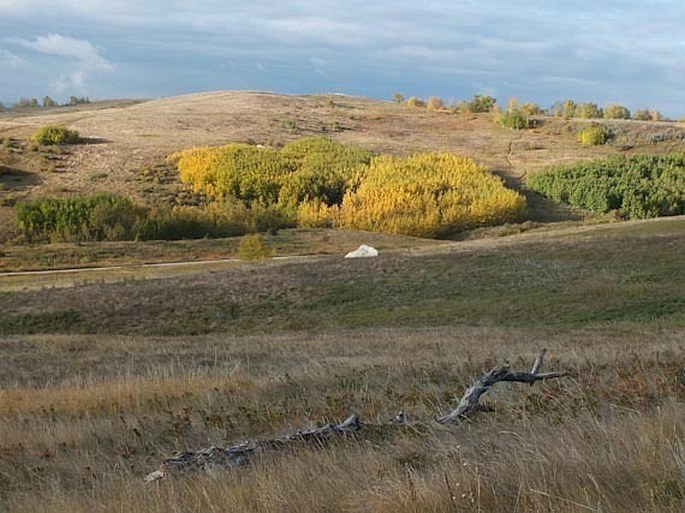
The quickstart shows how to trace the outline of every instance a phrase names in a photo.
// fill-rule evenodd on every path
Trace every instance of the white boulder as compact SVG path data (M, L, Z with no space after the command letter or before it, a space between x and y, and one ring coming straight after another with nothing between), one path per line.
M345 255L345 258L361 258L378 257L379 253L376 249L370 246L366 245L361 245L357 250L350 252Z

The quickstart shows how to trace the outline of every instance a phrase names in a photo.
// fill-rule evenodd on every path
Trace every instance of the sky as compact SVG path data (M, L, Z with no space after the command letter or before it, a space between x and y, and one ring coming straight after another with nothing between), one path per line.
M481 94L494 95L504 105L510 96L546 107L565 97L604 104L618 102L630 107L657 109L669 117L685 116L685 3L681 0L576 0L572 1L492 0L278 0L225 1L213 0L0 0L0 100L8 105L20 98L50 96L62 102L71 95L93 98L153 98L202 91L234 89L264 90L291 93L335 92L389 99L396 91L408 96L438 96L451 102Z

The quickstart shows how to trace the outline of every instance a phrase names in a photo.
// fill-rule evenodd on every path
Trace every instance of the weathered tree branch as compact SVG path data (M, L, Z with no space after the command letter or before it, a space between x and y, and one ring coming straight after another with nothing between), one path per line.
M567 372L558 372L540 373L546 352L546 349L542 349L538 355L530 372L520 371L512 371L508 364L492 369L471 386L463 395L456 409L446 415L436 419L437 423L444 424L461 420L468 417L477 411L480 407L480 398L495 384L499 382L520 382L532 385L538 381L562 377L566 376Z
M416 428L420 424L408 422L405 413L401 410L392 422L384 424L363 423L358 415L354 414L338 425L331 424L318 428L298 432L294 434L260 441L249 441L226 448L212 447L192 452L182 452L164 461L158 470L147 475L144 481L151 482L175 474L198 470L205 470L215 467L235 467L242 466L252 461L260 453L280 451L298 445L317 446L321 447L337 439L342 439L364 432L383 431L394 429ZM467 389L455 409L449 413L435 419L438 424L456 423L469 417L485 408L480 404L480 398L497 382L520 382L532 385L538 381L566 376L566 372L539 373L547 350L543 349L538 355L530 372L520 371L512 371L507 364L492 369Z

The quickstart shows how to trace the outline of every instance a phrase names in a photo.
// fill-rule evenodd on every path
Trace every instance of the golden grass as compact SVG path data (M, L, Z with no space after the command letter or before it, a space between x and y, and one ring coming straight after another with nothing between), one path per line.
M580 512L681 511L685 494L685 432L682 329L620 332L610 328L561 334L485 328L443 328L439 329L372 329L289 335L235 337L224 335L170 338L101 336L40 336L0 340L0 384L0 501L11 512L160 511L345 511L356 512L547 511ZM357 442L352 440L318 450L299 449L292 453L265 456L250 467L235 471L200 474L146 486L140 478L176 450L234 443L247 439L291 432L318 422L338 421L354 410L370 421L389 419L402 407L412 419L426 418L450 408L455 396L490 366L505 360L526 369L538 346L550 348L548 368L571 370L572 378L535 387L498 385L485 400L496 409L456 428L435 427L424 432Z

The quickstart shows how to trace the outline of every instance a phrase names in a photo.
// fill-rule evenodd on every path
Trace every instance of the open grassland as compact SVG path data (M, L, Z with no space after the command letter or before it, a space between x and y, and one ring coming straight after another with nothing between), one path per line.
M77 283L69 287L5 291L0 296L0 508L10 512L324 511L425 512L489 511L580 512L682 511L685 504L685 268L685 219L678 217L471 242L445 243L439 247L393 252L376 259L352 262L325 256L298 262L251 263L153 279L134 278L122 283ZM571 377L534 386L498 385L487 397L494 410L453 428L439 427L364 440L352 439L317 450L303 448L264 457L242 470L211 472L144 486L140 479L176 450L192 449L275 435L360 413L364 419L384 421L403 407L410 418L426 418L450 410L462 390L489 368L505 360L526 369L538 347L549 348L548 368L570 370Z
M576 133L591 121L536 118L534 128L514 132L495 125L491 114L455 114L338 95L292 96L264 93L227 92L0 117L0 240L16 238L10 215L18 200L43 196L119 192L146 206L199 204L164 158L185 148L232 143L263 144L275 149L303 136L324 135L372 152L400 156L429 151L453 152L472 158L525 194L530 210L524 223L460 233L461 241L432 241L362 232L298 229L264 236L269 252L284 259L237 262L238 238L171 242L128 242L1 246L0 271L44 270L85 266L116 266L112 269L0 276L0 513L8 512L348 512L682 512L685 500L685 217L590 226L612 218L563 207L525 189L526 174L546 167L617 154L663 154L684 148L685 128L680 124L613 120L600 122L613 136L609 145L583 146ZM548 369L569 370L570 377L533 386L499 384L486 397L491 410L455 427L426 424L420 429L348 439L320 448L295 447L235 471L216 470L144 485L141 478L174 452L268 437L343 419L353 412L374 423L390 420L401 407L411 419L428 419L451 410L464 389L488 369L504 361L526 370L539 347L549 348ZM59 122L79 131L85 143L64 148L31 147L25 140L38 127ZM365 242L382 250L378 259L344 260L342 254ZM142 264L162 261L184 265L151 267Z
M0 272L5 272L109 266L125 266L134 267L140 264L159 262L187 262L233 258L237 256L240 237L222 239L207 239L168 241L139 241L47 244L15 245L5 247L0 262ZM265 234L264 239L276 257L311 255L342 255L364 243L370 244L382 251L441 246L444 242L417 238L346 230L302 229L280 230L275 234ZM10 280L5 279L0 286L1 291ZM16 283L27 285L26 277Z
M87 283L72 287L10 292L0 295L0 333L29 333L45 331L67 333L128 333L182 335L224 330L242 333L376 326L503 325L533 328L543 324L567 329L607 322L641 323L646 320L682 324L685 302L682 255L685 251L685 219L678 217L653 221L606 225L589 230L532 234L483 242L447 244L443 250L386 255L380 259L345 261L339 256L323 256L310 262L294 263L275 261L259 262L205 273L148 280L130 279L121 283Z

